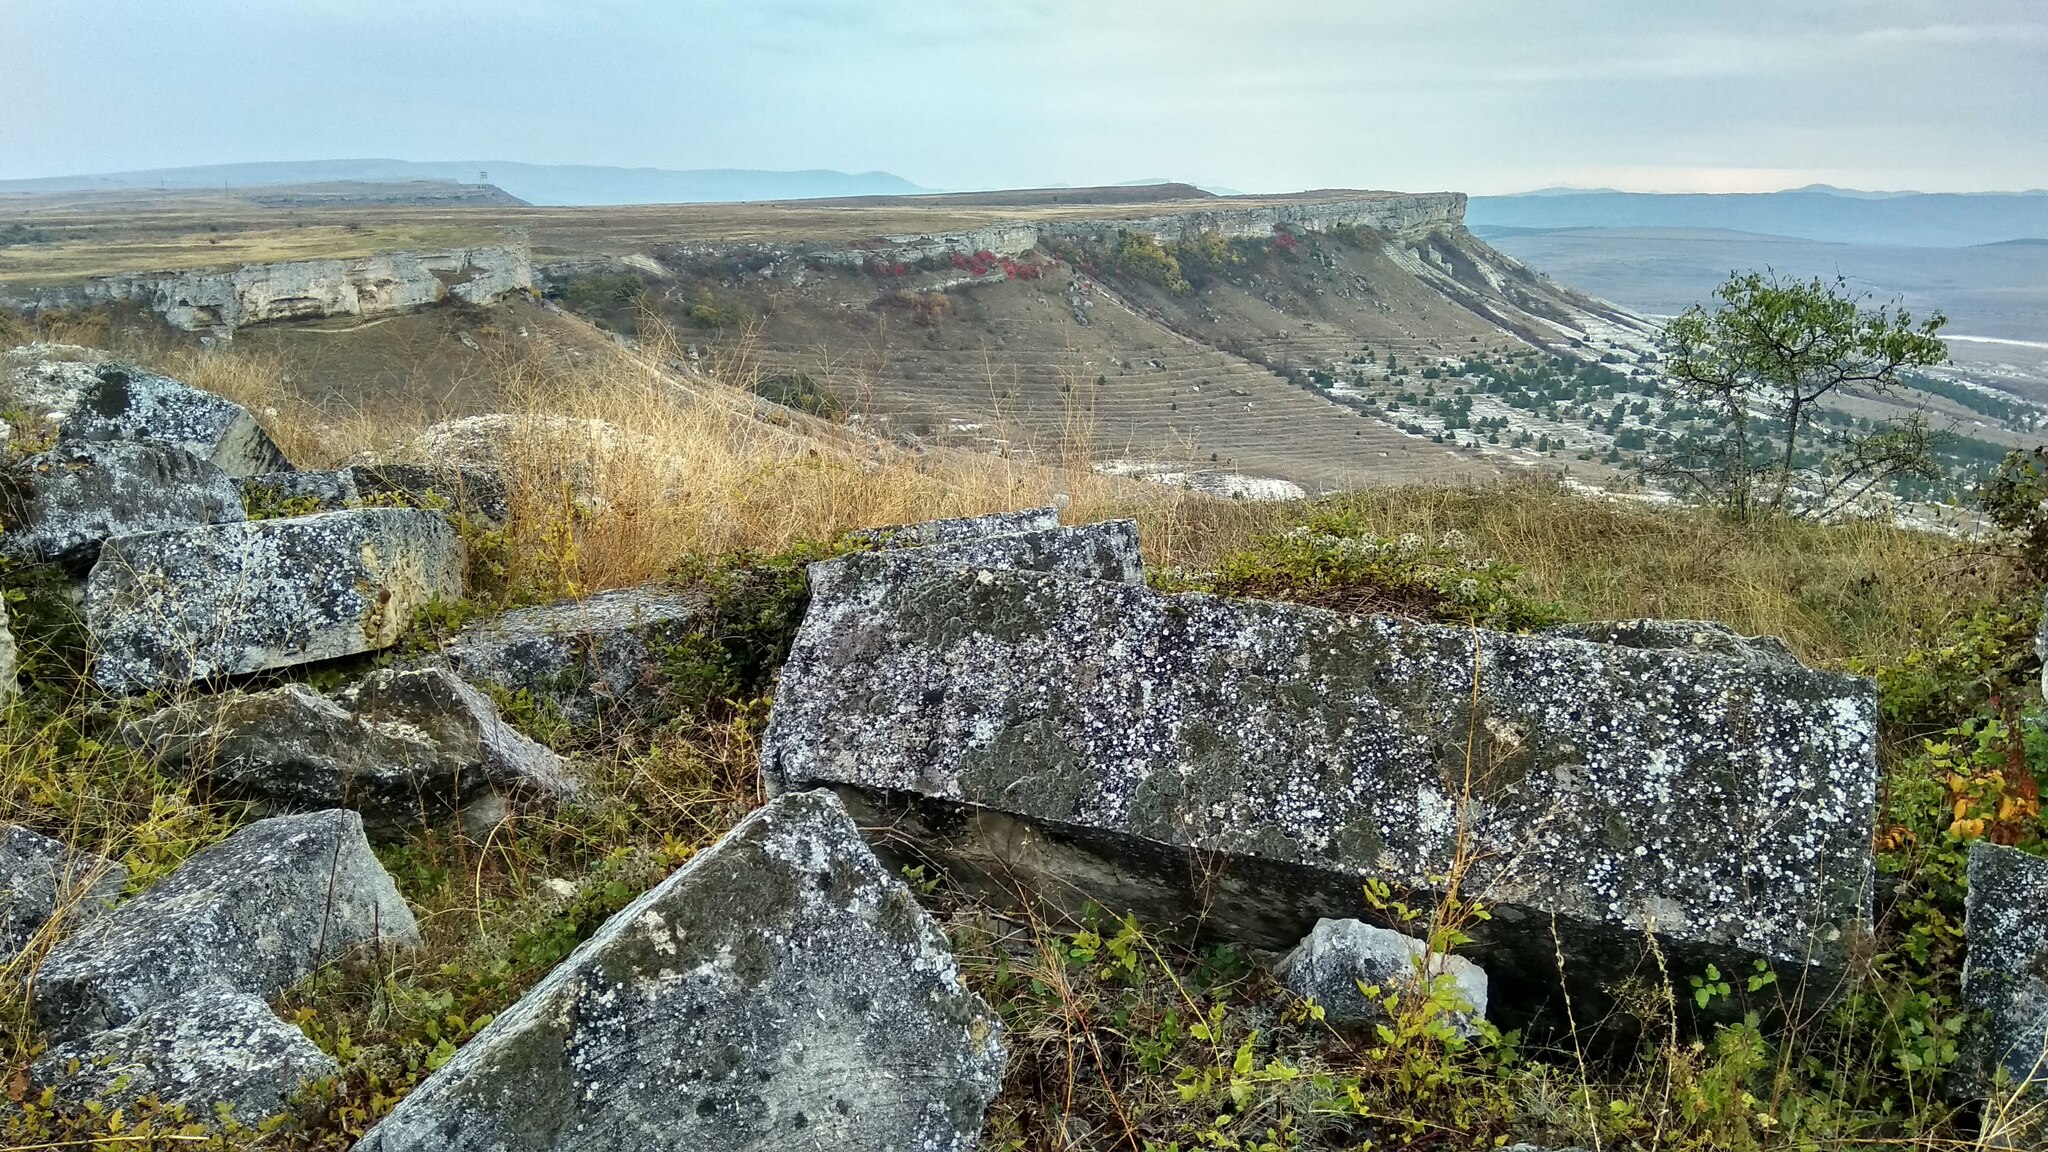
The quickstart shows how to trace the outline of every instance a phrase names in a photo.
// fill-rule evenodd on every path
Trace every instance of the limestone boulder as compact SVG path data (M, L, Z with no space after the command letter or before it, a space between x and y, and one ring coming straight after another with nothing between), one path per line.
M1875 687L1863 680L1796 667L1753 666L1713 656L1342 615L1298 605L1158 593L1138 585L928 563L908 552L851 556L820 582L781 678L763 750L764 771L783 788L831 787L970 882L1094 901L1158 925L1184 922L1267 949L1291 948L1320 918L1365 917L1360 882L1377 877L1427 903L1461 851L1470 857L1464 890L1482 894L1493 915L1469 954L1490 972L1496 1009L1556 1001L1555 922L1576 990L1594 1004L1644 957L1649 930L1675 966L1744 970L1761 958L1821 994L1869 923L1876 788Z
M355 465L348 469L359 498L475 518L489 524L504 525L510 518L510 497L502 474L490 469L453 463L418 464L393 462Z
M167 877L57 945L39 968L30 999L37 1024L63 1042L121 1026L186 995L202 991L272 997L329 961L359 948L411 947L420 943L413 915L373 853L355 812L334 810L258 820L192 857Z
M127 882L127 871L121 865L90 854L76 852L58 841L19 826L0 826L0 968L4 968L41 933L70 931L103 913L121 897Z
M38 342L0 351L0 406L20 414L33 425L54 430L71 414L84 390L95 380L95 372L99 365L115 360L114 354L98 349L60 343Z
M22 560L82 566L93 563L108 538L161 530L238 523L247 517L234 483L214 465L178 447L130 442L63 443L14 465L0 481L0 551Z
M293 1095L312 1083L336 1074L340 1067L296 1027L278 1018L261 996L208 988L170 1000L139 1015L126 1024L55 1046L37 1060L30 1072L33 1083L53 1090L58 1104L75 1109L95 1103L108 1110L133 1107L144 1098L153 1097L162 1108L183 1108L189 1120L212 1124L226 1108L233 1122L249 1127L284 1109Z
M1370 925L1354 919L1324 920L1275 966L1275 977L1291 991L1324 1007L1326 1020L1355 1023L1386 1020L1389 1013L1383 999L1368 999L1360 985L1375 987L1409 1002L1441 990L1455 999L1456 1007L1449 1007L1445 1021L1468 1037L1478 1032L1474 1021L1486 1015L1489 982L1484 968L1461 956L1430 953L1427 943L1400 932Z
M152 441L181 448L214 464L227 475L236 477L290 470L292 466L248 411L238 404L163 375L118 362L99 364L80 392L61 428L61 438L68 441Z
M359 496L352 472L346 469L266 473L237 479L236 484L245 506L273 515L295 514L300 515L344 509L355 504Z
M995 536L1052 530L1059 527L1058 508L1044 507L972 517L944 519L858 530L849 534L849 539L881 548L913 548Z
M933 565L983 569L1007 569L1042 572L1065 577L1143 584L1144 578L1137 526L1133 520L1117 520L1086 525L974 536L916 546L901 545L901 535L891 539L891 546ZM830 582L841 561L833 560L812 565L812 580Z
M393 644L420 608L436 600L455 600L463 594L462 544L444 516L405 508L360 508L314 515L126 536L108 543L87 580L84 615L97 647L92 675L103 688L123 692L140 691L373 651Z
M514 610L467 626L446 644L438 656L470 682L525 697L579 727L624 730L663 718L668 712L668 687L662 664L666 652L703 627L703 594L655 586L601 592L586 598Z
M1977 1096L1988 1092L2001 1069L2011 1085L2048 1082L2048 859L1982 841L1970 846L1965 932L1968 953L1963 975L1964 1006L1988 1017L1988 1026L1974 1047L1960 1086Z
M194 698L128 724L123 736L170 771L207 782L220 795L256 801L266 813L346 808L360 813L372 837L387 838L452 822L473 836L480 836L518 806L554 803L577 793L577 781L557 755L505 725L488 698L444 668L380 669L331 698L304 684Z
M1003 1059L996 1017L965 986L942 933L904 884L874 857L839 804L825 793L780 796L613 918L521 1000L501 1014L362 1139L358 1152L645 1152L681 1148L710 1152L796 1148L835 1152L887 1149L963 1152L976 1146L986 1108L1000 1087Z

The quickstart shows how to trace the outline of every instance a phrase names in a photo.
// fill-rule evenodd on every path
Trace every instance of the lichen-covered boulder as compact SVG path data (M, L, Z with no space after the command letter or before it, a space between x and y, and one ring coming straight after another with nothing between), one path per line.
M475 517L489 524L502 525L510 519L510 496L502 475L493 470L461 464L421 464L392 462L351 466L348 470L360 498L368 501L383 500L454 515Z
M352 472L346 469L266 473L237 479L235 483L245 506L264 516L303 515L346 508L356 503L359 497Z
M849 539L883 548L914 548L989 537L1050 530L1059 527L1058 510L1053 506L972 517L944 519L858 530L849 534Z
M1865 680L1793 667L1755 667L1716 657L1359 617L1295 605L1158 593L1136 585L926 564L907 554L852 556L814 582L811 606L781 677L763 753L764 771L786 788L832 786L971 880L1081 898L1158 923L1187 921L1268 949L1292 946L1320 917L1365 916L1359 883L1372 876L1427 897L1466 852L1465 892L1482 893L1494 919L1474 928L1499 1008L1556 999L1551 924L1558 923L1576 989L1591 998L1643 959L1644 932L1653 929L1679 969L1715 962L1739 972L1760 958L1823 986L1868 924L1876 789L1875 689Z
M781 796L610 920L520 1001L501 1014L362 1139L357 1152L646 1152L683 1148L706 1152L797 1148L833 1152L960 1152L975 1147L986 1107L1000 1087L1003 1060L997 1018L965 987L941 931L902 882L876 859L830 794Z
M127 724L123 736L171 771L205 781L222 796L255 800L269 813L344 808L360 813L372 837L390 837L452 821L476 837L501 821L517 805L555 802L574 795L578 784L558 755L506 726L487 697L442 667L377 670L331 699L302 683L259 692L233 692L193 698Z
M1722 658L1751 666L1793 668L1801 667L1795 654L1777 637L1747 637L1722 624L1714 621L1639 619L1635 620L1569 623L1544 630L1548 635L1628 648L1677 651Z
M1964 1006L1988 1016L1989 1022L1959 1079L1959 1086L1978 1096L1987 1093L2001 1068L2012 1085L2048 1081L2048 860L2011 848L1980 841L1970 846L1965 933L1968 948L1963 977Z
M161 444L111 443L64 443L20 462L0 478L0 551L19 559L82 566L92 563L108 538L150 531L242 522L245 510L233 482L214 465L182 449Z
M468 681L525 697L576 726L623 730L666 716L669 683L662 666L665 654L703 627L704 595L655 585L601 592L585 598L514 610L468 625L444 646L438 656Z
M1350 919L1324 919L1273 969L1277 979L1293 992L1324 1007L1326 1019L1339 1022L1367 1022L1388 1018L1384 995L1395 994L1406 1004L1441 990L1446 994L1445 1023L1470 1037L1478 1032L1474 1021L1486 1015L1489 981L1483 968L1462 956L1430 953L1427 943L1402 933ZM1368 999L1360 985L1382 989L1382 999Z
M32 424L53 430L75 409L81 394L95 381L97 367L114 359L112 353L92 348L58 343L38 342L0 351L0 406L25 416Z
M1080 526L966 537L932 544L898 548L903 554L935 565L958 568L1009 569L1042 572L1066 577L1143 584L1144 576L1136 521L1118 520ZM830 569L840 561L831 559L813 566L814 577L830 578Z
M123 894L127 881L127 870L119 864L91 854L75 852L62 843L20 826L0 826L0 969L4 967L36 938L38 933L74 929L106 911Z
M169 876L72 935L50 952L36 975L31 998L37 1024L62 1041L121 1026L181 996L204 990L274 996L330 960L361 947L416 947L420 940L412 913L370 848L357 813L334 810L258 820L192 857Z
M405 508L361 508L306 516L128 536L109 541L86 583L85 618L96 645L93 678L110 691L140 691L373 651L393 644L420 608L436 600L454 600L462 596L462 546L444 516Z
M96 1103L110 1112L152 1096L162 1108L184 1108L188 1120L211 1124L226 1107L233 1122L249 1127L285 1108L291 1097L309 1084L338 1073L338 1065L298 1028L278 1018L261 996L208 988L163 1003L122 1025L53 1047L34 1063L30 1080L53 1091L59 1105L78 1109Z
M248 411L240 405L167 376L117 362L97 365L62 425L61 438L68 441L153 441L179 447L213 463L227 475L236 477L291 470L292 466Z

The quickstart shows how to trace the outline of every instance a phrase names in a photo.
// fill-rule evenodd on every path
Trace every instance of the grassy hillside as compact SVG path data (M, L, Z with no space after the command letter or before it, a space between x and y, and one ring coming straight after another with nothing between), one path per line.
M504 536L479 540L470 598L420 627L408 647L430 645L441 628L512 605L658 579L704 588L724 629L716 646L678 656L677 682L704 686L675 723L629 740L594 740L515 703L510 719L573 758L590 783L584 797L547 818L513 821L481 847L448 833L419 837L381 854L420 917L428 947L389 966L342 965L287 994L281 1008L345 1068L296 1118L213 1139L192 1119L141 1112L65 1118L15 1086L0 1103L0 1147L342 1149L613 912L760 803L756 743L769 708L776 662L804 603L800 564L855 527L1069 500L1068 522L1135 515L1160 583L1332 603L1381 605L1448 621L1517 622L1650 616L1709 618L1784 637L1809 661L1879 676L1887 724L1880 928L1839 1005L1797 1005L1789 1029L1753 1018L1697 1040L1678 1034L1673 1006L1703 973L1672 971L1644 983L1628 1021L1590 1021L1565 1038L1451 1037L1439 1003L1408 1004L1382 1032L1333 1028L1274 986L1253 958L1226 947L1160 936L1112 914L1080 923L1002 917L925 875L972 982L1005 1017L1011 1069L985 1140L992 1149L1486 1148L1525 1139L1614 1149L1979 1147L1975 1119L1940 1096L1934 1076L1955 1060L1960 849L1975 834L2038 847L2045 831L2025 783L2046 769L2029 639L2039 609L2039 571L2002 542L1968 544L1873 523L1736 527L1708 513L1584 498L1548 482L1390 486L1313 501L1252 505L1101 476L1078 448L1055 443L1033 458L896 446L835 422L775 407L688 365L685 343L654 327L632 353L559 316L543 327L538 310L459 328L287 333L213 349L104 317L0 334L98 342L249 405L303 465L404 446L429 419L491 410L525 418L504 452L515 508ZM122 860L143 887L248 818L247 811L161 773L110 738L115 710L70 679L15 576L31 692L0 721L0 821L20 822ZM25 959L0 974L0 1083L16 1086L42 1043L27 1019ZM338 407L334 384L355 347L369 363L422 363L417 389L394 376L387 402ZM624 448L569 431L552 417L600 419L628 434ZM310 672L326 682L361 665Z

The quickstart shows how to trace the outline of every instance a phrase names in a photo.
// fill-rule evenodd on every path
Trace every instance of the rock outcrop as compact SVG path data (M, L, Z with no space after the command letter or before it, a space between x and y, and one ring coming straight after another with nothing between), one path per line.
M215 465L181 448L152 443L118 442L71 442L25 459L8 471L0 488L1 551L16 558L75 566L90 565L108 538L160 530L238 523L245 519L244 507L234 483Z
M959 568L1035 571L1070 578L1143 584L1144 576L1136 522L1120 520L1073 527L997 532L913 546L901 544L901 537L891 538L890 545L932 565ZM811 566L812 581L831 582L840 562L834 559ZM996 521L997 525L1008 527L1007 521Z
M873 856L844 812L827 793L781 796L614 917L513 1007L502 1013L363 1138L357 1152L644 1152L677 1147L713 1152L776 1148L853 1152L886 1149L962 1152L975 1146L1004 1065L996 1018L964 985L942 934L905 885Z
M1325 1019L1340 1022L1364 1022L1388 1019L1388 1010L1383 999L1368 999L1360 985L1382 989L1382 995L1398 994L1399 1003L1410 1004L1442 988L1456 1002L1445 1002L1445 1023L1469 1037L1477 1032L1474 1020L1486 1016L1489 982L1485 970L1461 956L1430 953L1427 943L1397 931L1370 926L1360 921L1323 919L1275 968L1275 977L1297 995L1312 999L1325 1009Z
M141 691L377 650L394 643L418 609L437 599L456 600L462 593L462 548L452 526L441 515L404 508L361 508L315 515L127 536L108 543L87 582L84 616L97 645L93 674L99 685L114 691Z
M303 683L255 693L233 692L189 700L128 724L123 735L171 771L203 780L223 796L255 800L270 813L346 808L361 814L371 835L383 838L455 820L466 833L479 837L518 805L555 802L576 794L578 783L558 756L505 725L488 699L445 668L380 669L330 699Z
M348 471L359 497L368 501L382 498L404 506L475 517L493 525L504 525L510 518L510 497L503 477L494 470L458 464L417 464L393 462L351 466Z
M0 969L6 966L42 932L72 930L105 912L122 895L129 875L123 866L94 855L75 852L60 842L19 826L0 826Z
M1796 656L1783 641L1773 637L1746 637L1715 621L1640 619L1636 620L1564 624L1544 630L1546 635L1626 648L1683 652L1726 659L1751 667L1796 669L1801 666Z
M1497 1008L1555 998L1554 924L1578 992L1598 1001L1603 983L1634 967L1650 929L1679 967L1715 962L1740 971L1759 958L1825 993L1852 937L1868 929L1876 774L1874 687L1852 677L1696 655L1359 617L1287 604L1164 595L1135 585L925 563L909 552L850 556L820 582L781 680L763 754L765 770L789 789L829 785L963 874L1049 894L1076 893L1158 925L1200 917L1208 930L1271 949L1292 946L1319 917L1365 916L1358 885L1368 876L1429 895L1462 849L1474 857L1463 889L1483 893L1493 915L1470 954L1492 974Z
M63 941L44 959L32 989L32 1007L39 1026L62 1041L125 1025L164 1005L201 990L272 997L325 963L361 946L416 946L420 940L412 914L370 849L358 815L343 810L258 820L192 857L169 876Z
M1021 533L1046 531L1059 528L1058 508L1043 507L981 516L944 519L858 530L847 534L850 541L886 549L906 549Z
M665 717L667 680L662 668L664 654L702 627L703 595L652 586L603 592L586 598L515 610L467 626L444 646L439 656L468 681L525 697L572 724L585 728L628 729Z
M98 365L84 384L62 425L61 438L68 441L152 441L181 448L212 463L232 478L288 470L293 467L248 411L240 405L166 376L116 362Z
M1988 1025L1966 1065L1958 1086L1974 1094L1986 1094L2001 1069L2012 1086L2048 1083L2048 859L1981 841L1970 846L1965 934L1968 948L1963 977L1964 1006L1988 1016Z
M207 989L167 1001L120 1026L53 1047L35 1062L30 1079L53 1090L58 1103L76 1109L96 1104L105 1109L130 1108L145 1098L154 1098L160 1107L183 1107L188 1119L210 1124L225 1107L234 1122L252 1128L262 1119L280 1111L304 1086L339 1072L339 1066L296 1027L278 1018L260 995Z
M138 273L94 278L83 283L0 296L0 308L21 311L89 307L110 303L133 303L154 311L175 328L228 334L247 325L283 320L387 314L449 300L481 305L532 287L531 257L523 247L490 246L427 252L403 251L344 260L316 260L255 263L233 268Z

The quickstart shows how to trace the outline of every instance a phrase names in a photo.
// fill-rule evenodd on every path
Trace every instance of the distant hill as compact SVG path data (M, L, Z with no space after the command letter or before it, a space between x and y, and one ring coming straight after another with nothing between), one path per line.
M731 169L685 170L569 165L542 165L490 160L416 162L382 159L358 159L216 165L5 181L0 181L0 194L85 192L148 188L241 188L345 182L442 181L492 185L527 203L551 206L750 201L917 194L930 191L886 172L851 174L827 170L784 172Z
M1475 230L1510 229L1553 231L1574 228L1677 228L1726 230L1784 236L1823 242L1919 247L1961 247L2048 235L2048 192L1959 194L1867 193L1817 186L1798 190L1759 194L1655 194L1551 189L1512 196L1473 197L1466 219Z

